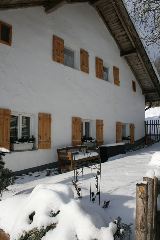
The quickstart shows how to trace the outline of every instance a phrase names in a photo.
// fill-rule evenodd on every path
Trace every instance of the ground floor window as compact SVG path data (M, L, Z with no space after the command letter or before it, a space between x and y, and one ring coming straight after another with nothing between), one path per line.
M122 141L127 141L129 144L130 140L130 131L129 124L127 123L122 123Z
M10 125L10 140L11 142L18 141L27 141L32 138L32 119L33 115L22 114L14 113L11 112Z
M92 120L88 120L82 119L82 141L91 139L92 137L92 133L91 124Z

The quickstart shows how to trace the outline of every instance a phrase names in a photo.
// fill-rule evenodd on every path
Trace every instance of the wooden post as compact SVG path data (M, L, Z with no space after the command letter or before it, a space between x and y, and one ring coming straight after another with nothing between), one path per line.
M147 229L148 231L147 236L147 240L152 240L153 238L153 216L154 200L154 179L146 177L144 177L143 180L146 181L147 181L148 187L148 205L147 220Z
M0 240L9 240L10 238L11 237L7 234L1 229L0 230Z
M156 177L154 177L154 201L153 205L154 203L153 210L153 240L156 240L157 230L157 204L158 190L158 178Z
M139 184L136 184L136 214L135 231L135 240L147 240L147 216L148 200L147 202L148 196L148 184L144 184L143 183Z

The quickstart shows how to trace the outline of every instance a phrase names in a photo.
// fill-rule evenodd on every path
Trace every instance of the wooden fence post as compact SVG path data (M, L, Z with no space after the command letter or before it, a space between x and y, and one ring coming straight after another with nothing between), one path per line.
M147 240L149 240L153 239L153 216L154 200L154 179L146 177L144 177L143 180L146 181L147 181L148 187L148 205L147 220L147 229L148 231L147 236Z
M153 215L153 240L156 240L157 232L157 204L158 190L158 178L156 177L154 177L154 200Z
M148 184L140 183L142 184L136 184L136 215L135 232L135 240L147 240L147 217L148 199Z

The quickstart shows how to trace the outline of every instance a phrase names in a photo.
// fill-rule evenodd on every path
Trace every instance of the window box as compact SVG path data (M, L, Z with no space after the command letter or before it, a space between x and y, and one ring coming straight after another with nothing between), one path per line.
M23 142L25 143L12 143L11 146L11 150L14 151L26 150L30 150L33 149L33 143Z
M82 142L82 145L84 145L88 147L95 147L96 145L96 141L92 142L88 142L90 141L86 142Z

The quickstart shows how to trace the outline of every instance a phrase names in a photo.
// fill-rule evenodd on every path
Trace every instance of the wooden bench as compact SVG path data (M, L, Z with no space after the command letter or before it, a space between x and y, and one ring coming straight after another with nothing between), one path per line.
M84 161L90 161L94 160L98 162L100 162L99 149L95 148L90 148L86 146L69 146L71 147L60 148L62 149L57 149L58 157L58 161L59 173L61 173L61 169L73 170L74 166L74 163L76 163ZM66 162L70 163L70 166L66 166L62 165L65 161Z

